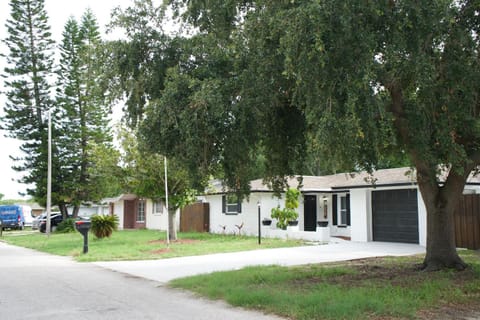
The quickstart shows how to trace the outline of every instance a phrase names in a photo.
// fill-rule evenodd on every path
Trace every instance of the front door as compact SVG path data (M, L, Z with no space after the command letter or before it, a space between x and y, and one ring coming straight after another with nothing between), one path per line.
M316 231L317 211L316 195L305 195L304 198L304 231Z
M125 200L124 203L124 229L133 229L135 228L135 224L136 216L135 218L136 213L135 206L135 200Z

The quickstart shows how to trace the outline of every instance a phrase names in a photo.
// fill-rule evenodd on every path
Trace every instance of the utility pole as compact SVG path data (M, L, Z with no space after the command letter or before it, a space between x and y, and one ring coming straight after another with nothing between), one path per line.
M50 236L51 222L50 217L51 219L51 197L52 163L52 148L51 143L52 145L51 115L51 110L49 110L48 113L48 154L47 177L47 196L46 203L47 207L46 228L46 232L47 236Z
M169 237L169 233L170 223L169 224L170 219L169 215L170 215L169 211L168 194L168 188L167 177L168 179L167 172L167 158L168 157L164 156L164 173L165 191L166 207L167 215L167 219L166 238L166 242L168 247L170 243Z

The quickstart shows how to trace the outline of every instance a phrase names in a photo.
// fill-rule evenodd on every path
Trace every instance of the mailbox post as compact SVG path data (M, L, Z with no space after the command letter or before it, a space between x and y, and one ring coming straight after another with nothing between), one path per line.
M91 223L90 221L80 220L78 221L76 221L75 224L76 230L82 234L84 239L83 253L85 254L88 253L88 233L91 227Z

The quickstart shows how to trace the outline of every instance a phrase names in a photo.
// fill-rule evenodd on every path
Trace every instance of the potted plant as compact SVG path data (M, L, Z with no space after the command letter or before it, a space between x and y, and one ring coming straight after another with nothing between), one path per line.
M286 228L291 222L294 226L298 224L298 214L296 210L299 205L299 200L298 200L300 193L299 189L289 188L286 192L285 204L285 208L281 209L279 205L278 207L272 209L271 213L271 217L277 219L277 227L282 229L286 229Z
M265 217L262 221L262 225L265 226L270 226L272 222L272 220L268 218Z
M317 221L318 228L319 227L328 227L328 221Z

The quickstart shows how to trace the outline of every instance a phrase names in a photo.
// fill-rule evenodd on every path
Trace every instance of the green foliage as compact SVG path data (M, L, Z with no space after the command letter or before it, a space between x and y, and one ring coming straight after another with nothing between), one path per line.
M123 10L119 7L114 10L110 27L124 29L127 41L115 41L108 44L108 51L111 58L107 63L106 74L110 75L111 81L109 90L113 95L112 99L126 99L125 106L126 111L125 118L127 123L133 128L137 128L144 116L146 106L154 102L162 95L167 71L171 67L177 65L177 57L180 53L177 41L165 35L163 30L164 14L164 7L156 5L154 1L136 1L133 5Z
M75 232L75 221L77 221L73 218L68 218L64 220L57 226L56 232L61 233L66 233Z
M121 159L124 166L124 176L123 185L124 189L143 197L165 200L165 176L164 165L165 157L161 155L154 153L142 147L134 130L130 130L126 128L120 128L119 133L119 138L123 151ZM196 201L196 192L192 187L192 182L188 171L183 165L174 159L167 159L167 180L169 195L169 210L175 210L183 207Z
M108 124L108 113L107 100L105 96L106 87L103 75L103 68L102 43L96 18L91 11L87 10L83 15L79 24L72 16L67 22L64 29L62 42L60 46L60 64L57 73L57 92L56 99L59 115L63 120L59 129L61 135L56 144L62 153L61 160L62 171L64 175L62 187L58 194L75 206L73 215L76 215L79 205L85 201L96 201L111 194L110 188L103 190L98 186L106 186L104 179L112 180L103 176L104 172L97 172L98 165L95 152L99 152L100 148L105 149L103 153L116 154L111 144L112 138Z
M10 16L6 23L7 37L2 41L8 50L4 57L6 58L6 67L3 72L6 101L1 119L1 127L6 130L8 135L21 141L22 156L15 158L14 170L24 172L21 182L34 185L33 189L28 189L27 193L41 202L45 201L47 174L47 112L53 105L50 97L52 85L49 81L53 74L53 56L52 51L54 44L51 38L50 28L44 0L21 1L17 0L10 0ZM53 177L52 193L54 197L62 179L58 161L52 161ZM54 159L58 158L58 150L53 147ZM53 123L58 120L53 111ZM53 136L58 135L55 130Z
M101 239L106 237L110 237L112 235L113 231L117 230L118 226L118 217L115 215L95 215L91 217L91 231L97 238Z
M92 12L88 9L83 16L80 24L72 18L67 21L59 49L60 62L56 72L56 98L52 100L53 85L50 81L55 78L53 65L54 45L51 36L44 0L21 1L10 0L11 16L7 23L8 36L3 41L9 50L4 74L7 100L2 119L2 128L7 130L10 136L22 141L21 149L23 156L16 159L14 170L26 172L21 182L34 186L26 192L42 205L46 204L47 168L47 113L50 109L52 124L53 155L52 160L52 204L58 206L65 216L67 204L74 204L74 215L78 210L79 204L83 201L94 201L106 196L100 189L96 188L100 183L100 176L92 174L91 169L97 167L90 148L95 144L101 144L112 149L107 117L107 109L104 96L106 89L102 68L104 60L100 46L101 42L97 23Z
M280 209L280 205L275 208L272 208L271 213L271 217L277 219L277 227L282 229L286 229L289 221L294 221L298 218L298 214L297 209L299 205L299 201L300 191L295 188L288 188L285 194L285 205L283 209Z

